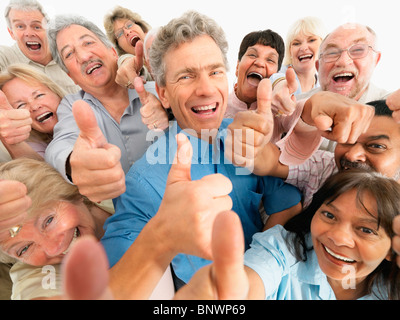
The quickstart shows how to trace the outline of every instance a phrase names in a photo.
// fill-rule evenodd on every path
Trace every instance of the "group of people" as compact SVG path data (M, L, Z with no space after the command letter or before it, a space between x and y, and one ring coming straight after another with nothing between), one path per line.
M230 92L228 81L228 45L224 32L215 20L191 10L155 30L136 13L118 6L104 17L105 32L82 16L64 15L49 18L36 0L10 0L5 12L9 33L17 43L11 47L0 46L0 139L4 148L0 166L0 261L11 277L11 299L172 299L399 299L400 235L399 201L400 197L400 91L390 93L369 82L382 54L376 48L377 35L370 27L357 24L344 24L327 34L319 18L309 17L296 21L290 29L285 42L279 34L269 29L250 33L244 37L239 49L234 90ZM55 286L43 286L44 266L53 266Z

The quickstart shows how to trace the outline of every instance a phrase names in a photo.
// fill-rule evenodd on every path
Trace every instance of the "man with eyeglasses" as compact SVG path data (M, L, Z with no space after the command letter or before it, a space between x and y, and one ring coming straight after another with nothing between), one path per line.
M333 151L336 144L326 139L320 139L317 131L329 131L331 136L335 136L340 143L353 143L365 128L365 120L364 115L368 109L365 104L370 101L385 99L390 95L388 91L378 88L370 82L374 70L381 58L381 54L376 47L376 34L372 29L364 25L347 23L337 28L325 38L321 45L319 60L315 62L319 77L320 87L295 97L293 95L297 88L296 78L292 69L288 69L285 80L274 81L273 86L272 109L275 114L274 135L279 137L284 136L280 141L273 141L281 150L280 162L287 165L299 165L309 158L318 148ZM352 108L357 116L353 116L351 120L341 116L338 110L344 106ZM308 123L304 122L301 116L305 103L312 108L312 116ZM230 127L237 129L243 125L234 121ZM394 104L387 104L393 109L399 109L396 100ZM330 121L320 121L321 115L329 117ZM286 128L285 123L289 124Z

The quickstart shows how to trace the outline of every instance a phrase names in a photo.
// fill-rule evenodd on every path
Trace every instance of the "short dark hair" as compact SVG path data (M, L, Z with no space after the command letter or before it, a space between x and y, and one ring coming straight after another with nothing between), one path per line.
M373 106L375 109L375 116L385 116L392 117L393 111L387 106L386 101L386 100L374 100L376 101L368 102L367 105Z
M249 47L259 44L266 46L270 46L272 48L276 50L279 56L278 63L278 69L280 71L285 52L285 47L284 42L281 36L277 33L269 29L265 30L252 32L246 35L243 39L241 43L238 56L238 60L240 61Z

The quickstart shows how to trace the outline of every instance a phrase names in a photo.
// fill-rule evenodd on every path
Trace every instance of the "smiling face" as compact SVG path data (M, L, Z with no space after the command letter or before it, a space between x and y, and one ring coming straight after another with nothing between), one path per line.
M190 129L195 130L199 138L203 129L211 130L218 129L223 119L227 104L228 90L228 83L225 64L222 53L220 49L212 38L208 36L199 36L190 42L186 42L173 49L170 49L165 55L164 60L166 67L166 87L156 87L160 98L165 108L171 108L176 119L179 125L182 129Z
M242 101L251 104L257 100L257 89L259 84L262 79L267 78L278 71L278 66L279 54L273 47L257 44L256 45L249 47L237 65L236 71L237 81L236 96Z
M26 109L30 111L32 122L32 128L41 133L53 134L54 127L58 121L57 116L57 109L60 102L61 98L46 86L37 82L29 82L24 81L19 78L14 78L5 84L2 89L11 105L15 109Z
M1 248L9 255L25 263L36 266L52 265L61 263L71 246L78 237L88 235L95 235L95 223L87 207L83 203L75 204L64 201L60 201L49 209L41 211L40 215L25 222L17 235L1 243Z
M8 30L11 36L17 43L19 48L26 57L33 61L46 66L52 59L51 53L48 46L48 42L45 27L45 21L44 17L40 11L30 11L28 12L11 9L9 13L9 17L11 25L11 29Z
M332 202L323 204L317 211L314 216L311 225L311 230L313 245L315 251L318 258L318 262L323 272L326 274L331 285L337 281L341 282L348 274L349 268L353 268L355 277L356 284L360 284L383 260L390 257L391 245L391 239L382 227L378 227L377 216L377 207L376 200L372 194L368 192L364 192L362 196L362 202L364 207L356 200L357 196L357 190L353 189L342 194Z
M350 58L347 52L343 52L336 62L325 62L323 57L317 61L317 66L320 84L323 90L333 92L358 100L365 91L370 81L373 72L380 59L380 54L370 50L364 58L354 60ZM332 32L324 41L321 47L321 53L333 48L341 50L347 49L356 44L366 44L375 49L375 37L363 26L345 25Z
M141 27L137 24L127 19L117 19L114 23L113 28L114 26L114 34L117 40L119 46L127 53L131 54L136 55L136 51L135 49L136 43L140 40L144 42L145 34Z
M115 79L117 71L117 64L118 56L114 48L109 48L99 40L95 34L86 28L79 25L71 25L58 33L57 38L57 48L70 76L74 81L78 85L85 91L91 93L95 90L102 90L106 85L116 86Z
M310 70L315 71L315 63L318 58L320 43L321 45L321 40L318 36L314 35L305 35L304 33L300 33L295 37L291 43L290 48L290 53L293 69L298 73L306 73L310 71Z
M337 166L341 170L345 170L353 168L360 168L377 172L393 178L400 182L400 128L393 118L385 116L375 116L372 121L368 130L358 138L357 143L353 145L345 144L337 144L335 151L335 158Z

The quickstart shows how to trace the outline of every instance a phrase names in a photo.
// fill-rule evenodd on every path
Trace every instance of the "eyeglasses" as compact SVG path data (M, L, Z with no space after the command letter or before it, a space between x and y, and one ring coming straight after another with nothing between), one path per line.
M359 59L366 57L370 49L376 52L372 47L366 44L356 44L347 49L343 49L343 50L335 48L327 49L325 52L320 54L320 59L322 58L325 62L329 63L330 62L336 62L341 56L344 51L348 51L347 52L350 58L354 60Z
M118 40L124 33L124 30L128 30L132 29L135 24L136 23L130 20L128 20L123 27L123 28L118 29L116 33L114 34L116 39Z

